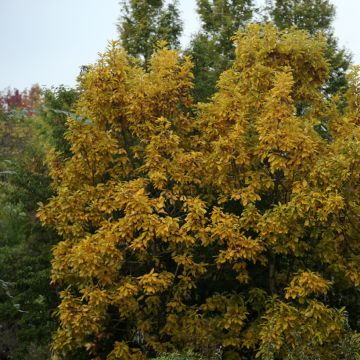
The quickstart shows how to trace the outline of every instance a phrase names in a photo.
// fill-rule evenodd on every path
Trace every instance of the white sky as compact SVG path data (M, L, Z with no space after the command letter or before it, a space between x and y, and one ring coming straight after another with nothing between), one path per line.
M116 23L120 13L119 0L0 0L0 32L1 36L0 71L0 90L9 86L23 89L35 83L48 86L62 84L73 86L79 72L80 66L94 62L97 58L97 53L104 50L108 41L117 37ZM337 8L337 16L334 26L336 35L339 39L340 45L344 46L354 54L354 62L360 65L360 28L359 24L360 0L332 0ZM195 0L179 0L180 7L185 25L183 40L184 45L198 28L197 15L195 11Z

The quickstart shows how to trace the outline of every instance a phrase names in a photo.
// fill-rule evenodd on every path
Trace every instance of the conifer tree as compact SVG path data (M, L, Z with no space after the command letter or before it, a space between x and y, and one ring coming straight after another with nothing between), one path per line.
M121 3L122 7L122 14L117 26L123 48L131 55L142 60L143 67L147 68L151 57L155 51L158 43L163 40L172 48L178 48L180 45L179 39L182 31L182 23L176 1L172 1L165 5L163 0L126 0Z

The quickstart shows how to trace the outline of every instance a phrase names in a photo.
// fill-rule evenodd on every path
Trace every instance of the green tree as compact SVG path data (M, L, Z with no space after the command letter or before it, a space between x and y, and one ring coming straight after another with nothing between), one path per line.
M253 0L238 0L234 1L224 0L197 0L197 9L201 22L201 28L198 34L195 35L191 42L190 47L186 52L191 55L194 65L193 71L195 79L193 92L195 101L206 101L215 91L217 82L221 73L230 66L231 62L234 58L234 43L232 39L236 31L243 28L253 17L254 7Z
M3 359L46 359L49 355L49 342L52 332L56 326L56 322L52 317L52 312L57 304L56 293L49 283L50 273L50 250L56 239L54 233L41 227L35 216L38 201L44 201L51 194L49 177L47 169L44 165L44 154L39 136L34 123L35 119L21 113L13 112L7 114L0 124L0 140L4 145L1 149L0 171L1 175L0 222L0 278L8 284L5 289L0 290L0 354Z
M40 115L46 127L47 133L45 137L56 150L63 152L68 155L70 150L70 146L64 136L67 129L66 126L67 117L72 113L74 105L79 96L79 90L74 88L68 88L62 85L59 86L49 89L43 89L43 102L42 106L39 110Z
M162 0L127 0L121 3L123 7L121 16L117 26L123 48L132 56L140 59L144 67L147 68L150 60L156 49L159 42L164 41L172 48L178 48L180 45L179 39L182 31L182 23L176 1L169 2L166 6Z
M5 96L0 118L0 241L0 277L2 286L0 286L0 359L27 359L31 360L48 359L50 355L49 345L52 333L56 327L56 321L52 314L58 303L56 289L50 285L50 262L51 248L59 238L51 230L43 228L35 215L39 202L44 202L52 193L49 174L44 162L50 144L68 155L68 144L63 139L65 128L64 120L76 97L77 91L61 87L52 91L48 89L43 91L36 87L30 92L9 91Z
M270 12L271 20L281 29L289 28L294 26L307 31L312 35L314 35L319 32L327 33L331 32L331 28L335 15L335 6L328 0L271 0L266 2Z

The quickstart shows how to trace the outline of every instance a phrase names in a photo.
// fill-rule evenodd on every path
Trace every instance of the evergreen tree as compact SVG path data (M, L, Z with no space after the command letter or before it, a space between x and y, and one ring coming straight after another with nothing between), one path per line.
M228 58L234 59L234 43L232 39L236 31L242 27L252 18L254 7L253 0L197 0L198 12L201 22L203 32L209 35L218 45L220 53Z
M0 359L44 359L50 356L49 344L52 332L57 325L52 313L57 304L57 297L55 291L50 285L50 251L57 238L53 232L44 229L36 218L37 202L43 201L51 195L50 183L47 169L44 165L44 152L36 127L38 123L34 116L30 117L21 111L6 112L4 117L0 122L0 141L1 145L0 158L0 185L1 189L0 210L0 278L7 285L0 290Z
M155 51L158 43L162 40L166 41L169 47L177 49L180 45L179 38L182 31L182 23L176 1L171 2L165 5L163 0L127 0L122 3L123 8L121 17L117 26L123 48L131 55L142 60L143 67L147 68L151 57Z
M234 43L232 39L236 31L244 27L252 18L254 10L253 0L197 0L197 9L201 22L201 27L200 31L192 40L187 53L191 55L194 65L193 71L195 79L193 95L196 101L204 101L210 97L215 91L217 82L222 71L229 67L230 63L234 58Z
M335 8L333 4L331 4L329 0L277 0L273 1L266 1L269 8L272 21L281 29L289 28L294 26L307 31L312 35L313 35L321 31L326 34L331 33L331 27L335 14Z

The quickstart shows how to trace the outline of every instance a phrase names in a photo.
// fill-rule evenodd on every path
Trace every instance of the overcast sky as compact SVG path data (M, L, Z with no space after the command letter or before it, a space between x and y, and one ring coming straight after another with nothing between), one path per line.
M97 53L104 50L108 41L117 37L116 24L120 11L119 0L0 0L0 33L2 38L0 55L0 90L9 86L23 89L35 83L47 86L63 84L73 86L79 71L80 66L94 62L97 58ZM355 63L360 64L360 27L359 23L360 5L360 0L332 0L337 8L337 16L334 26L336 35L339 39L340 45L344 46L353 53ZM195 10L195 0L179 0L180 7L185 24L185 29L183 37L183 44L187 43L190 37L198 28L198 22Z

